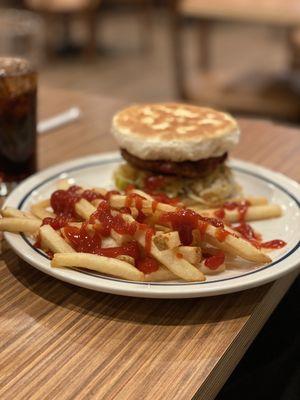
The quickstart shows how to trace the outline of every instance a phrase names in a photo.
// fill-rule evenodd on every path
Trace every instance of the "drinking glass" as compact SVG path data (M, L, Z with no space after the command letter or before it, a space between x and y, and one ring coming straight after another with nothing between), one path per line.
M6 57L0 57L0 197L6 195L9 191L11 187L36 171L36 144L37 140L36 129L36 114L37 74L35 70L27 60L18 58Z
M13 9L0 9L0 56L8 56L24 58L28 60L36 67L42 64L44 59L45 39L45 30L44 23L40 16L30 11Z

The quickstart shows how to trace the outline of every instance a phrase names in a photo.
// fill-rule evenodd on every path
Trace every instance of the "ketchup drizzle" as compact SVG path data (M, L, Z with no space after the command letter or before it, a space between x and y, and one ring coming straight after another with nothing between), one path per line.
M221 242L224 242L227 236L230 235L229 231L224 230L226 229L220 228L219 228L216 233L216 239Z
M136 264L136 266L138 269L146 274L157 271L159 268L158 262L153 258L148 256L147 255L144 259L140 259Z
M245 216L249 207L250 203L246 200L244 200L237 202L238 201L229 202L225 202L222 207L214 212L214 213L217 218L224 219L226 215L226 214L225 210L237 210L238 214L238 219L239 221L243 221L245 220Z
M52 193L50 200L50 204L54 212L58 216L64 216L70 218L77 218L75 210L75 204L82 199L86 199L88 201L92 201L96 199L103 199L102 195L91 190L82 191L81 187L75 185L66 190L58 190Z
M148 273L156 271L159 267L157 261L150 256L144 256L139 244L134 240L129 242L122 246L105 248L101 248L101 237L97 228L93 234L88 229L87 224L83 224L81 228L69 226L64 227L63 232L64 235L72 247L78 252L90 253L105 257L116 258L122 255L126 255L132 257L135 261L135 266L144 273Z
M121 193L115 190L109 191L104 196L92 190L85 190L75 185L66 190L57 190L51 195L50 204L57 216L43 219L42 225L48 224L56 230L63 229L63 234L73 248L77 251L115 258L122 255L131 256L135 261L135 266L146 274L159 270L159 263L150 256L152 240L155 231L144 223L146 216L142 211L143 207L143 197L129 191L134 189L133 185L127 188L125 206L120 210L121 214L131 214L131 207L135 207L138 211L138 215L135 221L129 223L118 213L114 213L109 203L111 196ZM225 210L238 210L239 218L239 225L234 228L241 236L258 248L279 249L286 245L284 241L277 239L262 243L262 237L250 225L245 222L245 217L249 204L248 200L240 202L226 202L221 209L215 211L216 218L204 217L189 209L180 208L173 212L162 213L159 218L160 223L169 225L178 232L182 245L190 245L193 241L193 230L198 230L202 239L203 239L209 224L217 228L215 238L222 243L231 232L227 231L223 221L226 214ZM102 238L110 235L112 229L122 235L133 236L139 230L145 230L145 248L144 250L134 239L122 246L107 248L102 248ZM159 202L176 205L180 200L171 198L162 193L152 193L165 184L163 177L150 177L145 180L146 191L155 199L152 203L152 212L155 213ZM102 200L96 210L86 222L82 223L81 228L70 226L70 222L79 220L75 210L75 204L83 198L90 202L98 199ZM205 266L213 270L218 268L224 263L225 257L223 251L213 255L203 254ZM38 237L34 247L41 247L40 237ZM176 253L178 259L184 256L180 253ZM93 225L93 229L89 229L89 224ZM48 252L50 257L54 256Z
M215 270L221 266L225 261L225 254L222 252L218 252L217 254L213 255L207 255L205 254L203 255L205 259L204 261L204 265L208 268L212 270Z
M214 218L204 217L193 211L188 209L180 209L174 212L167 212L162 214L159 219L159 222L163 224L170 224L173 230L178 231L180 239L183 245L190 245L193 240L193 230L198 229L200 234L200 237L203 238L209 224L213 225L214 227L219 228L217 232L221 231L220 232L220 237L223 241L224 236L227 235L227 231L224 230L224 224L221 220Z
M97 221L101 222L100 223L100 231L101 235L105 237L109 236L112 229L116 231L116 232L120 234L133 236L137 230L139 224L136 222L126 222L120 214L112 215L112 211L110 206L108 202L104 200L99 205L96 211L90 216L89 222L93 224Z
M176 206L180 201L178 198L172 198L163 193L153 193L149 191L146 192L150 195L151 195L156 202L159 202L167 204Z
M49 217L44 218L42 222L42 226L45 225L50 225L53 229L58 230L65 226L72 220L70 217L62 215L63 216Z
M160 175L153 175L155 176L150 176L145 178L144 183L145 189L150 191L154 191L162 188L165 184L165 177L164 177Z
M278 239L277 239L266 242L260 244L262 248L275 249L279 249L285 246L287 243L282 240Z
M148 228L145 234L145 250L146 254L150 254L151 250L152 240L154 233L153 229L152 228Z

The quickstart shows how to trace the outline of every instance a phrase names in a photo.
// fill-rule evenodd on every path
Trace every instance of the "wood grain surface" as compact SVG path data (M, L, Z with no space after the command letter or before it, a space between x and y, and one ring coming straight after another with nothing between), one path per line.
M251 0L210 0L209 2L205 0L179 0L179 9L184 14L192 17L196 16L213 19L237 21L242 22L260 23L281 26L298 26L300 21L298 0L271 0L261 0L258 2Z
M167 300L136 299L98 293L66 284L39 272L21 260L7 248L1 256L0 267L1 274L0 291L0 400L23 399L69 399L125 399L136 400L143 399L160 400L213 399L260 329L296 276L289 275L271 284L236 294L202 299ZM44 135L39 140L40 168L74 157L115 149L116 145L109 134L111 117L116 110L126 104L121 101L48 88L40 92L40 115L46 117L74 105L79 105L84 113L81 121ZM275 169L299 179L298 153L300 146L300 136L297 130L263 121L242 120L243 140L234 155Z

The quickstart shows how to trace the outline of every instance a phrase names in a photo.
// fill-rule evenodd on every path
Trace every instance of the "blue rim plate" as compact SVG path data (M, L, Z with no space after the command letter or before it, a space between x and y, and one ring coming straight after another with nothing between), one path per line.
M55 269L51 268L49 260L43 252L33 248L31 240L24 235L5 233L5 238L17 254L28 263L47 274L69 283L94 290L121 295L157 298L184 298L209 296L235 292L258 286L274 280L295 269L300 263L300 253L300 189L299 184L283 175L244 161L236 160L231 160L230 165L234 171L237 180L243 187L245 194L256 196L267 196L269 200L282 206L285 214L280 218L253 223L254 227L263 234L265 241L277 238L285 240L288 244L285 248L270 253L272 260L270 264L258 267L254 266L249 263L242 263L240 268L229 270L217 275L207 277L207 281L198 283L182 282L158 282L152 283L125 281L120 279L97 274L85 270ZM60 164L33 175L17 187L6 200L4 206L16 207L20 209L26 209L34 202L47 197L55 189L57 180L63 177L73 178L79 184L83 186L94 186L113 187L112 172L121 161L118 153L107 153L81 158Z

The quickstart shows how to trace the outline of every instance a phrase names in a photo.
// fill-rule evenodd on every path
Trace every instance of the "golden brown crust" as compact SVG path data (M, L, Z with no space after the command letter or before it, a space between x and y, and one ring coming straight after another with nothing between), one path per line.
M144 104L131 106L117 113L113 119L112 132L121 148L125 149L131 154L145 160L165 160L177 162L184 161L195 161L208 158L221 156L232 149L238 142L240 133L236 121L228 114L207 108L178 103L158 103L156 104Z
M237 128L236 122L229 115L209 108L205 108L186 104L168 103L135 105L125 109L118 113L114 120L114 126L119 130L127 130L135 136L156 139L163 141L181 140L186 141L198 139L208 138L212 136L219 135Z

